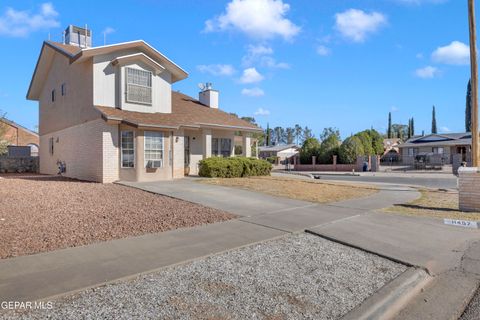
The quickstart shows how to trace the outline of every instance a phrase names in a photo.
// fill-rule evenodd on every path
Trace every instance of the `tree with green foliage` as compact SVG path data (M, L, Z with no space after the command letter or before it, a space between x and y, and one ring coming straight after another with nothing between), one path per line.
M319 154L319 162L323 164L329 164L333 163L333 156L336 155L338 156L339 150L341 143L340 133L337 129L329 128L325 128L321 135L321 142Z
M301 126L297 124L295 124L294 131L295 138L297 146L301 145L300 144L300 140L301 142L303 138L302 133L303 135L303 130Z
M305 128L303 130L303 139L306 140L312 138L314 138L314 135L311 129L309 129L306 125Z
M409 140L412 136L412 119L409 119L408 122L408 138Z
M408 136L408 126L403 124L393 124L392 127L393 137L400 138L398 139L404 140L404 138Z
M412 137L415 136L415 130L414 119L412 116L411 121L411 135Z
M285 135L286 143L289 144L293 144L295 139L295 129L290 127L289 127L285 129Z
M438 132L437 133L437 128L436 113L435 106L433 106L432 111L432 122L431 133L433 134L437 134Z
M371 139L372 143L372 148L375 155L382 155L384 151L383 137L379 132L374 129L369 129L371 130L367 130L367 132L369 135Z
M372 139L369 134L367 130L355 134L356 137L358 137L362 144L363 149L364 153L363 155L371 155L375 154L375 153L372 146Z
M318 140L315 138L311 137L306 139L305 139L300 150L300 162L303 164L311 164L312 160L312 156L316 156L318 160L320 149L320 144Z
M345 139L339 149L339 159L341 163L347 164L351 164L356 162L357 157L365 155L365 151L364 151L362 142L358 136L352 136L346 139Z
M267 128L265 132L265 137L266 135L265 140L266 146L271 146L271 133L272 135L271 130L269 127L269 123L267 123Z
M278 126L273 129L273 136L272 140L273 140L275 145L277 145L285 143L286 138L285 133L285 129L282 127Z
M471 82L469 79L467 87L466 103L465 118L465 131L467 132L471 132L471 128L472 124L471 125L472 115L472 106L471 87Z
M389 112L388 120L388 124L387 137L389 139L393 138L392 118L391 113L391 112Z

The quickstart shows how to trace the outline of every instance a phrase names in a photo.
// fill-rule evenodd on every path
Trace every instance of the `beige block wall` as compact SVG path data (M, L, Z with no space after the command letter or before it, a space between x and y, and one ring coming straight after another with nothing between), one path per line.
M174 131L173 142L174 140L173 149L173 163L174 167L173 172L173 178L180 178L184 177L184 164L185 166L184 157L184 130Z
M469 211L480 212L480 172L478 172L478 168L467 167L463 168L459 168L458 189L459 187L459 202L460 210L465 211Z
M58 170L57 161L65 162L66 166L66 171L65 176L76 179L100 182L106 183L118 180L118 127L106 124L102 119L99 119L40 136L40 173L47 174L57 174ZM49 139L53 137L54 145L54 151L52 156L49 149Z

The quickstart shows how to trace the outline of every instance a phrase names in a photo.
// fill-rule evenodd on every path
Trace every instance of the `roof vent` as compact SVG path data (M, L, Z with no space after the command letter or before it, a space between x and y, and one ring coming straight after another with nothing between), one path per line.
M88 29L86 24L84 29L73 25L69 25L64 32L64 43L70 45L78 46L82 48L87 48L92 47L92 35L91 30Z

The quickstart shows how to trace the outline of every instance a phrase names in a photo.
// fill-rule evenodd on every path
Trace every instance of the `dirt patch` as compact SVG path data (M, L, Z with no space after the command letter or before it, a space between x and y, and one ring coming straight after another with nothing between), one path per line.
M119 185L83 182L59 177L39 176L14 176L10 175L0 180L0 253L0 258L6 258L89 244L100 241L122 238L223 221L233 218L232 214L195 204Z
M231 187L235 187L250 190L256 191L276 196L321 203L335 202L355 198L360 198L369 196L379 191L372 187L358 186L339 183L330 183L302 180L291 178L267 177L250 177L248 178L240 178L222 179L218 178L201 180L202 183Z
M384 212L397 213L408 215L441 218L445 218L467 220L472 220L476 221L480 220L480 213L468 212L463 212L459 210L458 193L459 192L447 191L418 190L421 192L421 197L407 204L399 204L383 210Z

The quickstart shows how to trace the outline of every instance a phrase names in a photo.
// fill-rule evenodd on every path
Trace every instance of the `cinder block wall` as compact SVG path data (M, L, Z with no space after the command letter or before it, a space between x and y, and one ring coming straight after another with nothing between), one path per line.
M462 167L458 169L459 177L458 181L459 193L459 204L460 210L465 211L471 211L480 212L480 173L477 168L467 167Z

